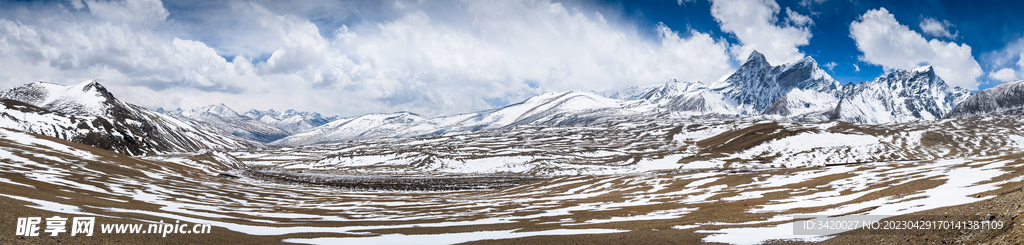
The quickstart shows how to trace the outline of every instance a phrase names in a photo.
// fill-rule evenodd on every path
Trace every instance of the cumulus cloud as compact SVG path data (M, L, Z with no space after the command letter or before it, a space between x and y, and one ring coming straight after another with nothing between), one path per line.
M80 12L54 11L65 15L43 23L0 17L0 63L8 72L0 76L0 82L5 88L40 80L68 84L96 78L122 99L150 107L193 107L222 102L236 109L290 108L348 115L376 112L409 111L431 115L460 113L491 108L494 101L517 102L539 93L575 89L602 90L660 83L672 78L687 81L711 81L734 69L727 43L695 30L673 30L664 25L656 25L656 37L645 37L633 24L610 21L601 13L587 10L586 6L570 6L548 1L467 1L439 7L428 2L381 3L360 14L368 18L325 29L306 16L284 13L261 2L234 2L219 10L220 16L191 23L173 18L158 0L106 1L85 0ZM188 28L199 29L202 33L180 32Z
M958 36L958 32L956 33L951 33L949 29L953 25L947 20L941 21L941 22L933 18L924 18L919 25L922 31L925 33L935 37L942 37L947 38L954 39Z
M794 26L806 26L814 24L811 18L807 16L798 13L787 7L786 10L787 17L786 22Z
M1018 71L1024 71L1024 38L1020 38L1008 43L1002 48L985 53L981 55L982 59L986 65L986 67L991 67L993 72L1002 68L1013 68Z
M777 16L781 10L779 5L774 0L750 0L736 1L712 0L712 15L720 25L722 31L730 33L736 36L740 43L732 46L731 51L736 59L741 60L745 59L752 51L756 50L764 54L767 60L772 64L791 63L806 56L797 47L807 45L812 35L809 29L805 26L812 23L809 17L800 14L787 9L787 18L784 24L779 24Z
M1015 70L1011 68L1004 68L997 71L990 72L988 76L994 79L1005 82L1014 81L1018 79L1017 75Z
M976 79L983 74L982 69L971 53L970 45L940 41L935 39L927 40L920 34L899 23L885 8L868 11L850 24L851 37L855 40L857 47L863 54L860 58L863 62L879 65L888 70L897 69L912 69L925 65L931 65L937 74L950 85L957 86L972 90L977 90L979 83Z
M834 72L834 68L839 65L835 62L829 62L824 65L830 72Z

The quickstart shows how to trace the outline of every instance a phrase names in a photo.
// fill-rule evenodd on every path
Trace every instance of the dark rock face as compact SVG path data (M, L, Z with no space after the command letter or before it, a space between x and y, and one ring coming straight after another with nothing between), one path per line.
M980 115L995 115L1018 114L1024 114L1024 80L1014 82L1004 83L988 89L979 92L956 106L945 118L951 118L968 117Z
M965 100L970 96L970 92L961 88L948 86L941 78L936 75L931 67L924 67L910 71L900 70L889 73L870 82L863 82L858 84L845 86L841 93L841 99L835 108L829 114L829 119L864 124L875 124L895 122L906 122L920 120L931 120L940 119L951 111L959 103Z

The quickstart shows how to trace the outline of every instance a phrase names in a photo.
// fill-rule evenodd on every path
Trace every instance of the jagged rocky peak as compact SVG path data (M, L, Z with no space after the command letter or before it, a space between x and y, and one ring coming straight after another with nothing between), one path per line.
M871 124L907 122L921 120L932 120L941 118L951 111L956 105L970 97L970 92L962 88L948 86L934 71L930 66L926 66L911 70L899 70L888 73L877 78L870 82L866 82L844 87L842 94L843 98L833 111L830 118L854 123Z
M983 90L971 96L964 101L958 104L945 118L954 118L984 115L1024 114L1024 80L1000 84L992 88Z
M784 65L779 67L780 71L777 79L780 85L787 88L793 87L805 90L829 91L833 91L837 92L841 85L839 82L831 78L820 66L813 58L808 56L791 64Z
M837 95L841 86L822 69L813 58L807 57L793 63L774 66L769 64L763 54L753 51L742 66L724 80L717 81L708 87L712 90L721 93L725 100L724 104L732 104L737 106L736 112L740 115L752 115L761 114L785 95L795 89L804 90Z
M743 65L744 66L770 66L770 65L765 56L761 53L755 50L751 52L751 53L746 60Z

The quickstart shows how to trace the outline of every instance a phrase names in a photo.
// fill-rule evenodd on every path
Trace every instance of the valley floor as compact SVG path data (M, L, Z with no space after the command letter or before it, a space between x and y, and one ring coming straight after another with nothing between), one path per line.
M1024 193L1024 153L1007 151L983 156L856 163L827 166L791 166L787 168L698 168L605 174L549 175L534 179L517 179L509 188L456 188L437 191L355 189L314 182L324 176L289 168L293 176L306 176L302 179L251 178L239 171L253 165L237 160L263 153L255 152L213 152L134 158L67 141L0 128L0 231L0 243L281 243L348 244L384 243L437 244L470 243L522 244L533 243L731 243L735 244L811 242L840 243L863 243L1002 242L1013 243L1020 232L1018 214ZM876 215L893 219L907 218L898 215L939 214L1004 221L1005 229L986 231L922 231L865 235L863 230L825 236L794 235L794 215ZM103 233L98 226L93 237L44 234L38 237L13 235L18 217L96 217L96 225L128 223L149 224L170 223L211 224L210 234L125 234ZM434 179L449 181L458 176L412 177L388 172L384 175L359 175L386 183L405 177L413 182ZM768 125L764 130L786 132L776 126ZM736 135L762 135L755 130ZM277 154L278 161L290 157Z

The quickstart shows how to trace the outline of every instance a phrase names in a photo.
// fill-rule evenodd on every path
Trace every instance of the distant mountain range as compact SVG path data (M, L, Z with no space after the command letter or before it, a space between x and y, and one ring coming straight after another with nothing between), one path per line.
M176 117L183 120L205 124L224 133L244 138L266 143L280 139L296 133L301 133L338 119L338 116L324 117L315 112L304 112L292 110L288 110L282 113L271 109L266 111L250 110L244 114L240 114L223 104L217 104L184 110L180 108L170 112L159 107L156 111Z
M269 144L291 146L328 143L387 137L402 137L435 134L447 132L501 129L524 125L557 126L584 125L610 119L663 117L684 118L719 117L762 117L768 120L817 122L835 120L864 124L894 123L940 119L971 94L965 89L949 86L928 66L909 71L899 70L891 72L871 81L843 86L826 73L814 59L807 57L791 64L773 66L767 62L763 55L755 51L735 72L711 83L670 81L665 84L641 88L633 87L619 91L590 92L584 91L552 92L535 96L525 101L500 108L473 113L429 118L406 112L386 114L375 113L336 121L274 141Z
M410 137L460 131L503 130L523 125L544 126L577 126L616 120L660 118L757 117L765 120L816 122L834 120L863 124L895 123L994 114L1018 114L1024 112L1024 81L1003 84L974 95L962 88L949 86L928 66L908 71L900 69L863 83L842 85L827 74L814 59L807 57L791 64L770 65L761 53L754 51L736 72L709 83L672 81L659 85L601 92L585 91L548 92L501 108L455 115L427 117L408 112L374 113L349 118L325 117L316 112L255 110L239 113L220 103L199 108L153 111L118 100L98 83L91 80L71 87L41 82L28 84L0 92L0 98L5 108L0 113L0 126L28 131L88 144L131 155L206 149L235 149L265 145L294 146L394 137Z
M206 124L223 132L228 134L262 142L270 142L290 135L291 133L270 124L241 115L221 103L204 107L185 110L179 109L172 111L166 111L159 109L156 111L177 117L184 120L194 120L198 122Z

